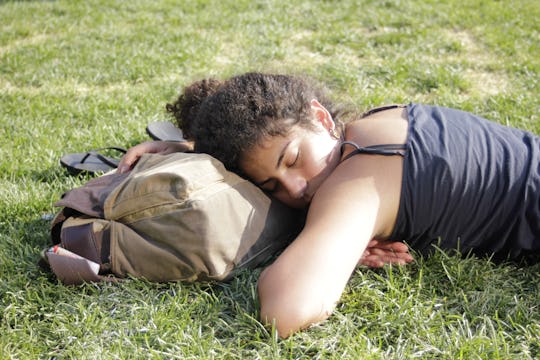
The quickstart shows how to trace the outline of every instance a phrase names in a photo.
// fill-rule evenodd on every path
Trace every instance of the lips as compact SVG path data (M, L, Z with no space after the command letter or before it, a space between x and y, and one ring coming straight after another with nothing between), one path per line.
M306 188L303 193L301 197L306 203L310 203L312 199L313 195L314 194L310 191L308 191L308 186L306 186Z

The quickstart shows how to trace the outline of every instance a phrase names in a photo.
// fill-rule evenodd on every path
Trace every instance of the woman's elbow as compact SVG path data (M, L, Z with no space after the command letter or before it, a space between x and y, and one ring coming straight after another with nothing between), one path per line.
M327 304L319 297L309 293L294 291L295 292L287 291L287 287L277 279L273 279L271 275L263 272L259 280L258 287L260 306L260 317L262 322L267 325L272 325L276 330L279 337L286 338L296 332L326 319L332 314L336 303Z

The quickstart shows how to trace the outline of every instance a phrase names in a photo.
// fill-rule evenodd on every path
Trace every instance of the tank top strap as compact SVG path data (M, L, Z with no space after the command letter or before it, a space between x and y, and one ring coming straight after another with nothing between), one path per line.
M344 158L340 161L342 162L350 158L355 155L360 154L366 154L390 156L404 156L407 149L407 144L383 144L367 146L368 147L362 147L351 141L343 141L341 144L341 154L343 155L344 151L344 147L347 145L353 146L355 149ZM404 108L408 105L402 104L390 104L373 108L367 111L362 114L361 118L364 118L373 114L383 111L391 109Z
M369 110L365 112L361 115L361 118L364 118L373 114L379 112L386 110L400 108L404 108L408 105L402 104L388 104L390 105L385 105L376 107Z
M354 147L355 149L344 158L340 161L342 162L350 158L355 155L360 154L382 155L387 156L404 156L407 149L406 144L387 144L373 145L365 147L362 147L351 141L344 141L341 145L341 155L344 151L344 146L349 145Z

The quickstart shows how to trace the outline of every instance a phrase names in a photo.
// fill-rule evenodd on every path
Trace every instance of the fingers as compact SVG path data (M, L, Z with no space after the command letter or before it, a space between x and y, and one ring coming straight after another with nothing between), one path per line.
M391 249L396 252L402 252L407 253L409 252L409 248L406 244L399 242L394 242L390 244L390 249Z
M378 259L379 258L374 259L367 257L365 257L361 259L360 260L358 264L358 265L365 266L371 268L380 268L384 266L385 264L382 260Z
M368 244L368 248L378 248L392 250L396 252L408 252L409 250L408 246L402 242L394 241L383 241L375 239L371 240Z
M368 254L373 255L391 257L406 258L411 257L411 256L408 251L396 251L392 249L381 248L377 247L373 247L368 249L369 250Z
M121 159L118 165L117 172L118 173L123 173L127 172L131 169L138 159L140 155L138 156L137 157L135 153L128 151Z
M414 259L411 254L407 252L398 252L391 249L374 248L370 248L368 253L365 255L373 257L378 257L384 261L392 263L405 261L406 263L410 262Z
M414 259L410 253L409 255L409 249L406 244L399 242L382 241L378 240L371 240L358 263L362 265L375 268L383 267L385 264L398 265L405 265L413 261Z
M119 173L124 173L130 171L139 159L142 154L156 152L157 146L154 141L150 142L144 142L134 146L129 149L126 153L121 159L118 166L117 171Z
M361 258L358 265L361 265L373 268L379 268L385 265L398 265L402 266L407 264L413 261L413 257L407 258L403 258L399 257L387 256L369 255Z

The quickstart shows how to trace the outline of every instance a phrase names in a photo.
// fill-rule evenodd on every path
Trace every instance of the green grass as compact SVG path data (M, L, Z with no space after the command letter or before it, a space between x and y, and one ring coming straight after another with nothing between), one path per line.
M330 86L337 101L352 102L361 109L390 102L424 102L467 109L496 121L540 133L540 3L536 0L496 1L421 0L265 1L42 1L0 2L0 261L0 358L200 358L439 359L540 359L540 266L495 265L486 260L438 254L403 268L359 269L353 276L336 313L327 321L283 341L257 321L258 311L256 288L258 272L244 273L229 284L154 284L132 279L116 285L63 286L36 266L39 251L49 243L48 222L41 217L54 212L53 204L63 192L86 181L66 176L58 161L61 154L112 145L128 146L147 139L144 129L149 121L165 119L164 106L186 82L205 76L224 77L245 71L258 70L308 74Z

